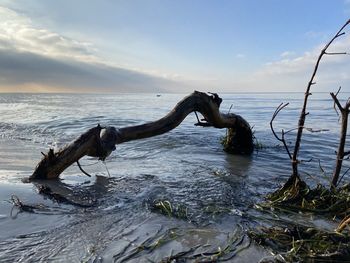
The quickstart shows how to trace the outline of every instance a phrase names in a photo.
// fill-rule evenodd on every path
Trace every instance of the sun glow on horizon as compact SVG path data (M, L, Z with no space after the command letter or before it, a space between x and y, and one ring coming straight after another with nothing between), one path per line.
M307 3L300 0L292 3L277 3L268 0L263 4L259 1L246 2L241 0L219 4L209 1L150 2L146 4L141 2L96 3L92 2L88 4L79 0L71 2L65 0L55 3L38 0L35 5L30 1L0 1L0 92L160 92L189 92L195 89L206 89L220 92L243 91L252 92L269 91L302 91L321 48L337 28L349 16L349 3L345 1L324 1L313 6L314 0ZM318 91L328 91L329 87L342 85L345 90L350 88L350 74L347 68L349 64L348 56L332 56L322 61L318 82ZM337 40L333 47L335 51L342 52L350 49L350 36ZM298 18L305 14L310 14L310 7L316 8L312 14L312 20ZM79 7L81 13L73 12ZM253 16L251 9L257 10ZM99 14L92 19L92 14ZM288 9L289 17L285 16Z

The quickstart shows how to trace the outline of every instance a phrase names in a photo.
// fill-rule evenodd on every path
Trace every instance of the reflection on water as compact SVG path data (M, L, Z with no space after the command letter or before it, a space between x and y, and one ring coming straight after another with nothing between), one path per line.
M41 261L138 262L159 261L191 249L189 256L204 253L212 253L231 242L232 262L256 262L267 253L253 245L237 255L232 256L239 248L243 248L249 241L241 230L260 223L274 220L273 216L263 215L253 209L253 204L262 200L265 194L274 189L290 175L290 164L284 150L272 136L268 124L276 106L283 100L291 103L289 109L282 112L276 121L276 130L294 128L301 104L302 94L223 94L222 112L227 112L233 103L231 111L240 114L254 126L255 134L262 148L250 157L229 155L223 152L219 142L226 130L195 127L196 117L191 115L176 129L164 135L119 145L106 162L111 177L103 165L92 158L84 158L81 162L87 172L96 175L90 178L83 175L75 165L69 168L59 181L39 182L24 184L21 179L30 175L41 156L40 152L50 147L58 147L74 139L81 133L97 124L120 127L137 124L157 119L166 114L184 95L164 94L160 97L153 95L52 95L6 94L0 96L0 109L2 117L0 121L0 237L0 261L11 262L19 261L28 262ZM307 126L317 129L326 128L330 131L314 134L306 132L302 144L302 158L307 159L314 157L313 161L302 165L301 171L319 175L319 159L328 174L332 170L339 129L331 100L327 94L316 94L312 98ZM180 204L187 208L188 220L170 218L148 208L154 200L167 200L174 204ZM36 210L31 213L19 213L15 219L9 215L13 205L8 201L14 193L25 204L42 204L49 212ZM70 202L58 203L37 191L43 184ZM311 220L306 216L297 215L289 220L307 221L311 224L322 224L332 228L331 223L319 219ZM309 183L326 180L318 176ZM156 241L163 242L152 249ZM288 139L293 140L293 133Z

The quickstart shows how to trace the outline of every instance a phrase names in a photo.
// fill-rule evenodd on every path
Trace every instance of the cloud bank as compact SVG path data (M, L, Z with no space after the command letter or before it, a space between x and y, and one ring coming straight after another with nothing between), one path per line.
M7 92L121 92L158 92L176 89L179 84L171 80L106 63L96 55L97 51L93 44L68 38L46 29L35 27L30 19L8 8L0 7L0 91Z
M8 8L0 6L0 92L189 92L196 89L218 92L263 92L270 91L277 92L282 91L286 92L295 91L303 92L309 79L320 51L324 45L319 45L308 51L301 54L291 50L276 54L274 61L265 63L261 61L256 62L255 69L251 66L247 66L246 70L236 72L228 66L223 67L222 72L209 63L204 67L204 71L192 67L194 75L184 77L175 73L161 74L162 67L160 66L155 70L139 67L130 69L103 59L98 49L94 44L84 40L73 39L36 25L33 21L23 14ZM325 56L321 63L316 79L317 85L312 87L314 91L334 91L341 85L344 91L350 91L350 55L341 56ZM350 37L346 35L335 42L331 47L331 51L337 52L350 51ZM235 53L233 65L237 64L248 65L252 58L250 54L242 53ZM304 33L309 37L311 31ZM316 38L316 33L311 34Z

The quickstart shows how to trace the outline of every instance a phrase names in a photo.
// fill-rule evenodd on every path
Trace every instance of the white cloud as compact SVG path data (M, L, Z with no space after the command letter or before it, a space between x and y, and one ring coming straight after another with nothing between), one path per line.
M0 69L1 73L0 90L8 92L15 91L28 91L36 89L50 91L106 91L111 92L116 91L145 92L149 91L158 92L176 87L176 80L181 81L181 76L174 74L165 74L154 71L148 71L140 69L132 69L119 66L105 60L98 55L98 50L92 43L67 37L47 29L35 26L29 18L8 8L0 6Z
M29 52L46 56L60 58L66 58L94 62L98 61L98 57L94 54L96 50L91 43L76 40L68 38L46 29L35 27L30 19L8 8L0 6L0 48L5 49L9 48L24 52Z
M295 55L295 52L291 51L286 51L282 53L281 52L280 57L285 58L290 57Z
M254 73L253 76L255 83L260 83L262 89L274 91L302 91L304 90L313 70L317 59L324 44L322 44L307 52L294 58L287 57L288 53L281 55L281 59L279 60L267 63L259 70ZM321 61L316 77L317 85L313 87L314 90L321 91L332 91L341 84L344 91L350 91L350 55L324 55ZM331 52L343 52L350 51L350 36L346 36L338 39L331 45L328 51Z
M26 16L6 7L0 6L0 49L7 49L16 50L20 52L28 52L52 58L67 60L74 60L83 62L100 64L119 68L123 68L145 74L151 75L155 77L167 79L171 81L185 80L187 78L177 73L162 72L164 71L145 68L137 67L109 60L109 58L105 56L101 56L97 47L91 42L84 40L73 39L48 29L36 26L34 24L31 19Z
M239 53L236 55L236 58L241 59L245 58L247 56L245 54Z
M318 46L302 55L289 50L281 53L278 60L267 63L255 72L235 73L200 74L185 77L175 73L165 73L160 69L129 68L114 64L102 58L96 46L85 39L73 39L43 27L39 27L24 15L10 9L0 6L0 67L1 73L0 86L10 85L34 85L38 86L71 87L81 92L86 88L92 90L99 86L108 91L118 90L121 86L123 91L128 90L139 91L151 86L153 90L160 90L164 87L178 92L176 82L181 84L177 86L187 87L184 83L188 84L186 91L198 88L211 88L215 91L241 91L245 90L254 91L303 91L312 72L318 55L323 45ZM320 69L317 75L317 90L332 90L342 84L344 90L350 90L350 56L325 56L321 63ZM350 37L342 37L331 46L330 51L337 52L350 51ZM325 34L321 32L310 32L305 35L311 37L323 38ZM246 55L238 52L235 57L248 62ZM30 61L36 61L38 65L33 65Z

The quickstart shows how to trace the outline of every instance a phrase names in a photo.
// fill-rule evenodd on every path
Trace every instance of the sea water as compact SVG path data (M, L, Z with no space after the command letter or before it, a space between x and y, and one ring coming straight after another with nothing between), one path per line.
M223 100L220 110L225 113L230 112L240 115L248 121L253 128L257 148L251 156L230 155L223 151L219 141L225 134L225 129L193 126L197 121L195 115L191 114L175 129L163 135L117 145L116 150L102 163L94 158L84 157L80 163L92 177L87 177L74 165L66 170L59 181L42 182L80 206L55 202L38 193L39 183L23 183L22 179L31 175L36 165L49 148L57 149L72 141L85 131L99 124L103 126L125 127L153 121L166 115L186 94L77 94L0 94L0 262L150 262L157 262L181 252L196 248L192 253L214 252L226 245L230 237L235 233L243 239L237 246L248 247L230 258L231 262L255 262L269 254L263 249L251 243L244 231L270 221L270 217L254 209L254 204L263 201L265 195L280 186L291 175L291 164L283 147L272 135L269 123L276 108L282 101L291 103L275 118L274 127L278 133L296 128L303 97L303 93L236 93L232 94L220 94ZM318 132L305 131L303 135L300 158L307 161L300 165L301 175L311 186L320 183L327 184L333 169L340 130L338 119L331 97L326 93L316 93L310 97L306 127ZM164 201L186 210L186 218L178 218L162 214L152 208L157 201ZM285 220L298 220L306 224L332 228L332 222L304 215L296 215ZM17 197L22 203L37 206L33 211L21 211L12 204ZM285 136L292 152L295 133L292 131ZM163 244L155 246L156 242L170 234ZM347 98L347 93L339 96ZM349 179L345 175L344 184Z

